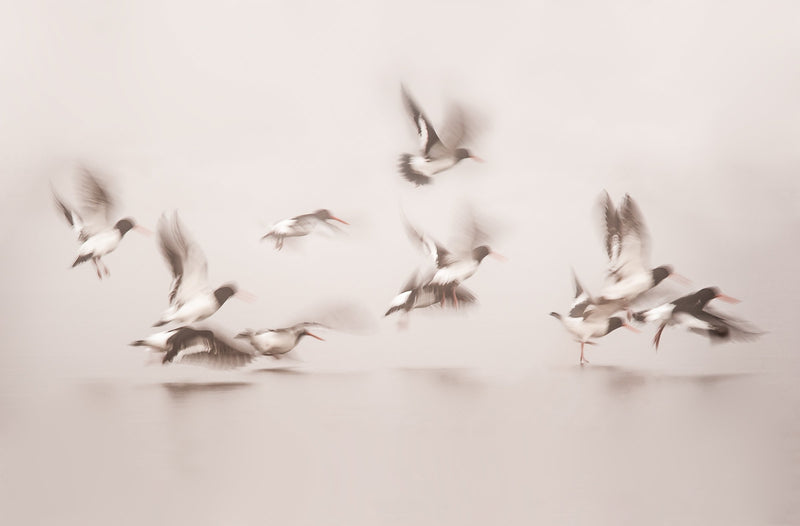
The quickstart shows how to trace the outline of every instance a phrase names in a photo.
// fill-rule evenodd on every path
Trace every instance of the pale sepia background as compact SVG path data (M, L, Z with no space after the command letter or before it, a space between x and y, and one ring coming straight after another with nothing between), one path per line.
M793 524L800 520L800 390L797 386L797 264L800 223L800 9L795 2L356 2L87 2L1 2L0 8L0 117L2 348L0 355L0 519L7 524L475 524ZM128 342L146 335L166 304L170 277L153 239L131 233L106 261L113 275L101 283L89 266L68 270L78 245L52 203L50 184L69 197L79 162L108 174L124 213L153 229L162 211L176 209L208 257L212 283L234 280L259 297L254 305L231 300L213 319L231 331L293 323L323 305L347 300L374 316L366 333L326 333L327 342L304 341L298 351L304 361L285 373L148 366ZM716 285L744 302L728 310L768 332L756 343L713 346L696 335L667 330L658 354L650 346L652 327L637 335L617 330L587 352L592 366L578 368L578 346L547 313L571 302L571 265L592 291L600 287L605 261L593 206L604 188L617 200L627 191L639 202L651 231L653 264L671 263L698 287ZM403 234L400 210L446 242L466 202L488 219L506 263L487 259L469 283L481 304L463 313L415 313L406 332L379 316L420 258ZM396 174L396 157L416 144L398 94L404 81L436 123L455 99L475 111L483 127L471 146L487 163L464 162L430 187L415 189ZM271 222L326 206L352 224L342 236L318 235L279 253L257 239Z

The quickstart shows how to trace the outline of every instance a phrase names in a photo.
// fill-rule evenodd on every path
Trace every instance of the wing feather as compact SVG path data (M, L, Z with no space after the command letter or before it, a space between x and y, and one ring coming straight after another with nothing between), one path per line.
M158 232L159 244L163 256L170 268L173 278L169 296L170 305L181 305L203 291L208 289L207 266L207 261L200 247L186 235L176 211L171 222L167 219L166 215L162 215L158 224Z

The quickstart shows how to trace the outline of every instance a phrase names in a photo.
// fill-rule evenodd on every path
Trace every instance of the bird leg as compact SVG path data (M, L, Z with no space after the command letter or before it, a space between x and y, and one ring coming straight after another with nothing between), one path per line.
M588 364L590 363L584 356L584 348L585 342L581 342L581 346L580 365L583 366L584 364Z
M657 352L660 341L661 336L663 331L666 326L666 323L662 323L659 327L654 337L653 341L656 351Z
M100 259L97 261L102 265L104 273L106 276L110 276L110 272L107 266L103 261L104 260Z
M453 299L455 308L458 309L458 301L456 293L456 289L457 288L453 287L452 292Z
M98 264L99 258L92 258L93 265L95 266L96 271L98 278L102 280L103 278L100 268Z

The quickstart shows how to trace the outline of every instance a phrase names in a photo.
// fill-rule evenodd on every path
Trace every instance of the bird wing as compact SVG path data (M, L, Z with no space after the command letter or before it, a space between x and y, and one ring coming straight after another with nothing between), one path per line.
M169 267L173 276L173 280L169 295L170 305L181 305L201 292L208 289L207 266L207 261L204 254L198 245L186 235L176 211L171 222L167 219L166 215L162 215L158 223L158 235L161 252Z
M79 208L82 221L81 235L89 237L109 227L113 219L113 214L115 207L115 202L103 181L92 172L84 168L81 174L79 194L81 204Z
M468 112L460 104L452 104L449 109L442 126L442 133L443 141L436 146L444 148L444 145L449 145L449 148L454 149L466 142L472 137L475 129L474 123L470 118Z
M614 262L618 259L621 247L622 240L620 219L616 208L607 191L604 191L601 201L601 205L603 213L603 228L606 252L610 262Z
M446 266L454 261L452 254L443 246L437 242L431 237L412 226L404 216L404 222L409 239L420 247L425 255L431 258L435 266L439 268Z
M576 274L573 269L573 278L575 290L575 294L573 302L570 307L569 314L570 317L581 317L585 315L586 310L592 303L592 299L589 293L582 286Z
M401 86L402 95L404 104L416 127L420 142L420 150L427 156L436 145L442 144L435 130L429 120L412 97L404 86Z
M609 269L609 274L616 282L633 275L648 271L649 259L649 235L640 210L631 197L626 194L618 211L620 247L616 257L611 259Z
M712 342L725 340L736 341L753 341L764 333L748 322L719 312L711 308L707 308L694 315L699 319L705 321L714 328L710 331L706 332L695 329L689 329L695 332L700 332L712 335ZM713 336L719 336L719 339L714 339Z
M80 242L84 242L88 239L89 235L84 232L84 225L79 213L68 206L61 200L53 189L53 196L57 206L75 232Z
M162 363L176 362L200 365L216 368L227 369L240 367L252 361L257 356L254 352L228 338L221 335L221 331L213 329L207 326L197 326L195 327L180 327L167 341L167 352L162 359Z

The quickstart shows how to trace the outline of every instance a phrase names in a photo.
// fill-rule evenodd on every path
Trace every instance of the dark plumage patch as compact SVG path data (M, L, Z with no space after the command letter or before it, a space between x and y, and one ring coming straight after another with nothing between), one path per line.
M404 178L418 186L426 185L432 183L432 178L429 177L414 170L411 166L411 155L406 153L400 156L398 165L400 173Z
M78 265L86 261L87 261L93 257L93 254L89 254L81 255L76 259L72 265L73 268Z

